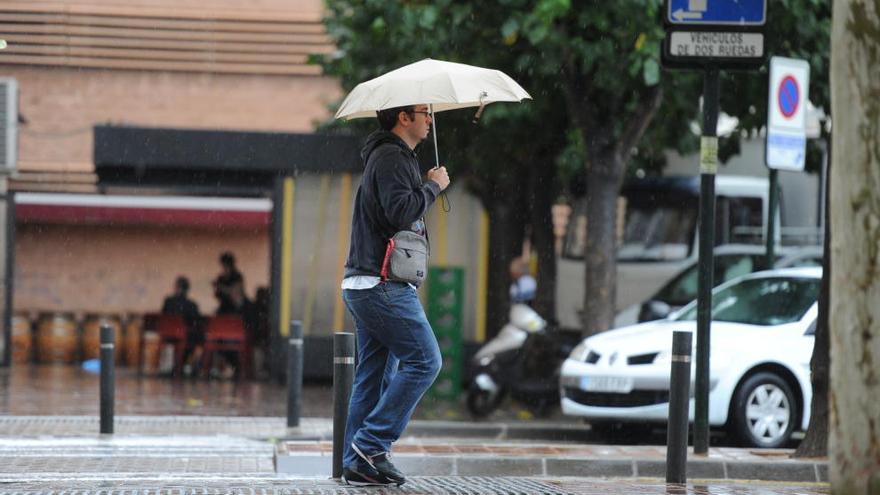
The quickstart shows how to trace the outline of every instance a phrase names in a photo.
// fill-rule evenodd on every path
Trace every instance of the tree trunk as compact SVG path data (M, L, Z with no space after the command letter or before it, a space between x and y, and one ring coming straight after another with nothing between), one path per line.
M553 229L552 208L556 195L555 173L556 169L552 163L547 165L531 167L530 172L530 221L533 245L538 257L537 278L537 290L533 308L545 319L549 321L555 321L556 266L555 239Z
M584 307L582 332L584 336L589 336L612 328L615 314L616 288L616 266L617 238L616 227L618 194L623 166L611 155L595 153L592 155L594 162L586 170L587 192L587 233L585 252Z
M524 235L523 206L518 197L511 198L509 194L493 197L487 207L489 218L489 254L486 335L488 340L496 335L507 321L510 306L509 291L511 282L509 267L512 260L521 254Z
M831 360L830 413L830 476L833 494L841 495L864 495L880 493L880 351L880 201L880 79L876 70L880 65L880 6L876 1L858 0L835 0L832 18L831 84L833 125L831 213L833 278L831 282Z
M818 314L815 331L814 347L810 363L811 374L812 396L810 407L810 420L805 437L796 450L794 457L823 457L828 455L829 410L828 405L829 361L829 315L831 268L831 235L829 205L830 178L826 174L825 185L825 207L823 253L823 275L818 303ZM829 159L828 168L829 173L832 165Z

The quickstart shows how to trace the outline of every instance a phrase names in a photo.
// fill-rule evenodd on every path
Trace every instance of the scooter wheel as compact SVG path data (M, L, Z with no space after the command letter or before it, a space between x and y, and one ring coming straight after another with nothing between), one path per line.
M481 418L486 417L496 409L500 404L504 394L503 389L496 392L486 391L475 384L471 384L468 390L466 404L469 411L474 417Z

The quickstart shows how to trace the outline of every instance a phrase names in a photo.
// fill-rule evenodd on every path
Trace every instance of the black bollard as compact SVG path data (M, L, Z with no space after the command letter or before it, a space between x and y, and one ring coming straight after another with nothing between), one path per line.
M666 482L682 484L686 483L687 454L689 414L691 356L691 348L692 336L690 332L674 331L673 338L671 361L669 408L667 445Z
M115 345L114 343L115 337L113 328L107 324L103 324L100 328L100 433L105 434L112 434L114 431L114 388L115 376L114 363Z
M343 451L349 401L353 384L355 365L355 339L354 334L345 332L336 332L334 336L334 343L333 393L334 401L332 478L341 478L343 466Z
M287 427L298 427L300 422L302 385L303 373L303 330L301 321L295 320L290 323L288 354L287 380L288 388L287 417Z

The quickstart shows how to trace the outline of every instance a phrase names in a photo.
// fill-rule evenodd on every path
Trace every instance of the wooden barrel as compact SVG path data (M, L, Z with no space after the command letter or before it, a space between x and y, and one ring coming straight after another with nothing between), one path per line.
M36 349L37 361L43 363L73 363L77 356L78 339L76 322L70 313L49 313L41 315L37 323L36 336Z
M160 338L158 333L153 331L145 331L143 334L143 373L149 375L156 375L158 371L160 351Z
M95 359L100 358L100 327L105 324L109 324L114 329L115 355L115 359L116 363L120 363L125 350L124 343L122 339L122 328L118 317L112 315L96 314L92 314L87 316L83 326L82 355L82 360Z
M143 318L139 315L132 315L125 324L124 349L125 347L125 362L127 366L137 367L139 363L140 351L141 332L143 327Z
M31 321L27 314L17 313L13 315L12 322L11 349L13 363L27 363L31 361L32 357L33 344L32 327Z

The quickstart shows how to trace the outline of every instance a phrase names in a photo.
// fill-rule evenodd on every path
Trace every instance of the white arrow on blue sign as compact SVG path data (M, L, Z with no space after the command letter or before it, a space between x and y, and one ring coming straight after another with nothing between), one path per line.
M668 0L667 21L672 24L685 25L724 25L747 26L763 26L766 21L766 0Z

